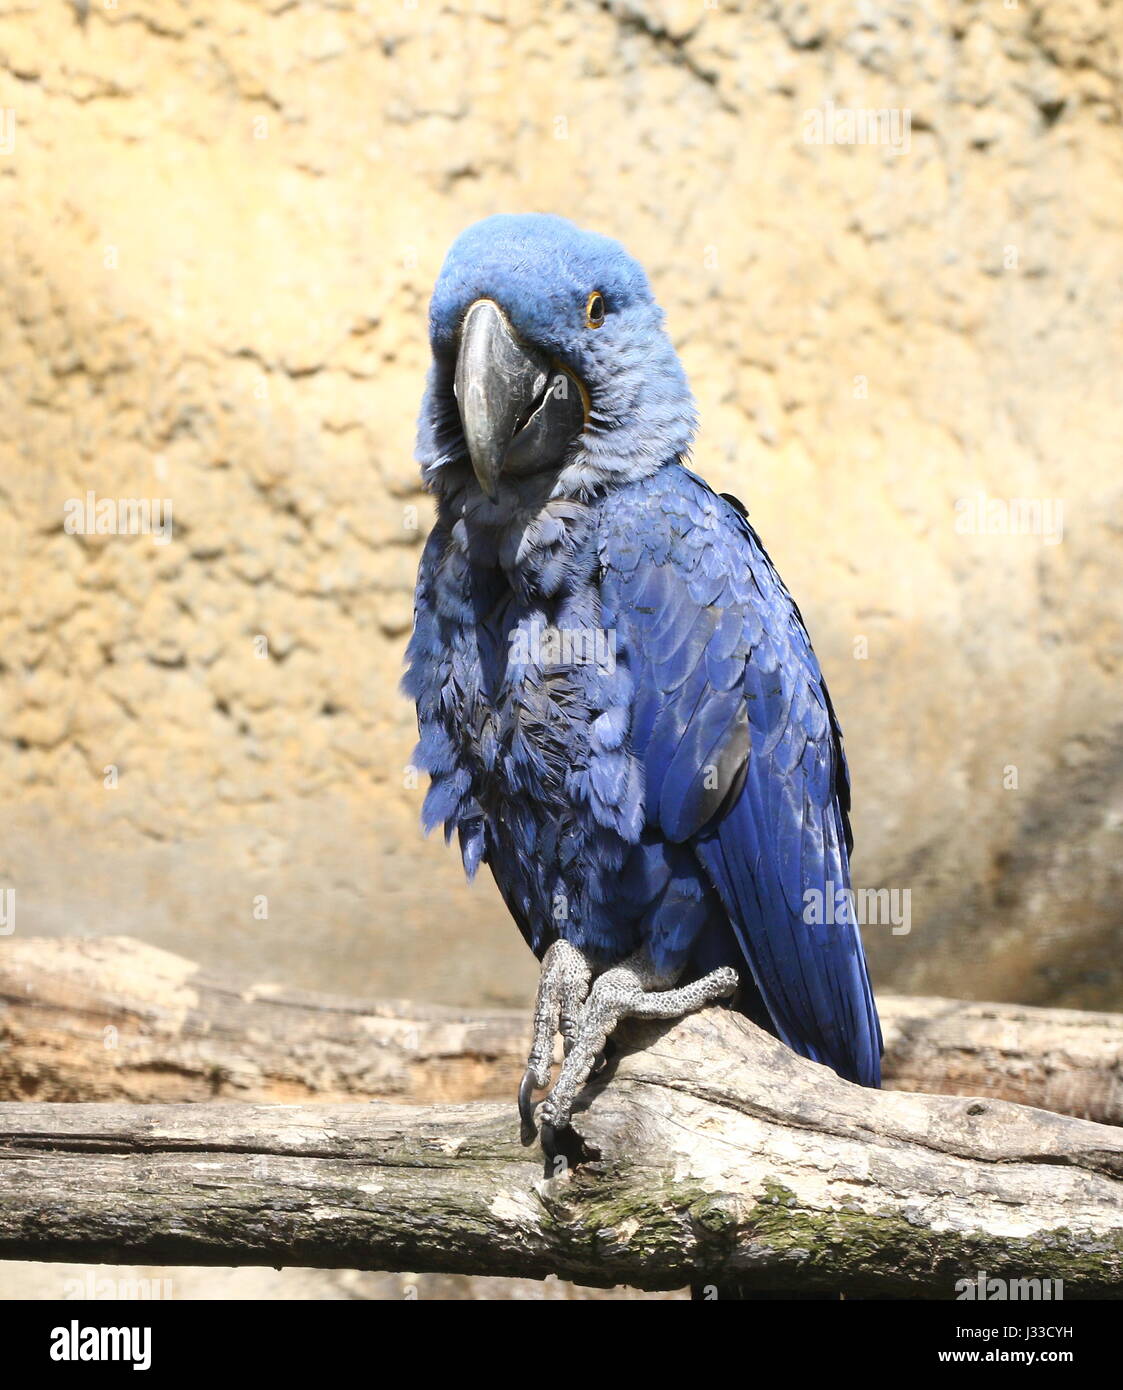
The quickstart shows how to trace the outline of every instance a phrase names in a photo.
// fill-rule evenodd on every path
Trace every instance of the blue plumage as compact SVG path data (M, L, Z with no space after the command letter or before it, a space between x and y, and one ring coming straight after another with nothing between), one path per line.
M416 763L432 777L422 821L457 833L469 876L485 861L524 936L539 957L560 935L603 969L644 945L658 968L686 979L732 964L742 977L738 1006L797 1050L868 1086L878 1084L881 1038L856 925L846 910L829 925L805 919L805 894L849 888L849 785L839 728L802 620L738 503L714 493L682 464L695 422L689 390L642 271L617 245L553 217L492 218L467 231L450 252L430 308L433 361L420 424L419 459L439 512L421 562L405 689L417 702L420 732ZM456 394L461 325L470 305L498 304L513 341L581 388L582 427L560 455L517 473L504 466L491 501L473 469ZM604 325L590 321L592 291L604 297Z

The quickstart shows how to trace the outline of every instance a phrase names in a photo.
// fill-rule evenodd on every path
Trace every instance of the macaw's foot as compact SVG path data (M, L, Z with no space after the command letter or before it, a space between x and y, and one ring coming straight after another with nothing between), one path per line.
M579 1013L589 991L592 969L580 951L565 940L559 939L548 950L543 959L534 1017L533 1041L526 1071L519 1088L519 1106L522 1143L531 1144L535 1138L533 1091L546 1089L550 1081L555 1035L561 1031L565 1053L569 1052L576 1034Z
M576 1096L596 1069L608 1038L622 1018L676 1019L734 993L738 985L737 972L724 966L682 987L670 988L677 976L658 973L642 950L619 965L608 969L596 979L569 1027L563 1022L562 1030L566 1037L566 1056L558 1079L542 1107L542 1123L556 1131L568 1127ZM524 1113L524 1137L526 1132L526 1117Z

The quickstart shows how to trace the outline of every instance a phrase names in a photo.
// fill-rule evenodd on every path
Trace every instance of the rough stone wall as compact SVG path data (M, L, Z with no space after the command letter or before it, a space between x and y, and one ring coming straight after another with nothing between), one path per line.
M1123 1001L1119 946L1118 537L1123 225L1119 5L1091 0L973 4L652 3L261 3L75 2L0 6L0 627L0 883L15 887L18 932L127 931L201 959L320 986L463 1001L527 999L532 965L489 884L463 889L455 858L415 830L421 791L406 784L413 714L396 692L418 550L430 516L410 455L424 364L426 297L449 241L471 220L498 210L558 210L623 239L647 266L701 404L698 470L742 498L807 618L846 729L855 787L858 880L911 891L911 933L868 932L878 983L896 988L1119 1008ZM65 504L92 490L98 498L172 499L173 539L67 534ZM1064 538L958 534L957 498L1061 499ZM872 144L816 143L809 113L878 108L909 115L908 139Z

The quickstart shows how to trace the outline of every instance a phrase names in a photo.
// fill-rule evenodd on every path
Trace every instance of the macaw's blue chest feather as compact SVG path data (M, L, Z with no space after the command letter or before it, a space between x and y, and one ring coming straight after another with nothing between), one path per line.
M736 1006L799 1051L856 1081L877 1085L881 1039L849 888L849 784L840 731L802 619L739 505L715 493L681 463L694 423L689 391L642 272L620 247L554 218L494 218L467 233L450 253L430 310L432 361L417 450L439 511L420 566L405 688L417 703L420 736L415 763L431 775L422 821L457 836L469 876L485 861L521 931L543 962L533 1048L521 1102L526 1122L530 1090L548 1076L553 1029L559 1024L573 1045L547 1106L553 1123L565 1123L577 1089L621 1015L669 1016L737 991ZM806 910L816 897L843 905L826 919Z
M417 700L422 731L416 761L432 778L422 817L427 829L440 823L459 833L466 868L471 875L485 856L524 935L540 955L560 932L607 960L627 951L634 939L633 925L607 906L629 845L639 838L642 820L642 779L637 761L623 747L633 692L626 665L619 660L616 633L601 622L598 507L564 502L498 526L474 526L445 507L426 549L419 586L425 590L412 643L406 688Z

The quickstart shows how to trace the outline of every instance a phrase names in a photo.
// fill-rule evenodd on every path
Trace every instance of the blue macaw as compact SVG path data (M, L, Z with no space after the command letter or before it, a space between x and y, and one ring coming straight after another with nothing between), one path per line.
M438 516L421 558L404 690L416 700L420 737L414 763L431 775L422 824L457 834L468 877L486 862L518 927L542 964L531 1051L519 1098L525 1138L533 1137L534 1092L549 1087L555 1034L564 1037L565 1061L542 1107L542 1123L560 1131L621 1017L671 1018L723 998L802 1054L863 1085L878 1086L881 1035L849 889L849 785L841 732L803 621L736 498L714 492L684 465L696 424L692 395L643 270L618 243L551 215L499 215L475 224L453 243L429 308L432 357L420 418L417 456Z

